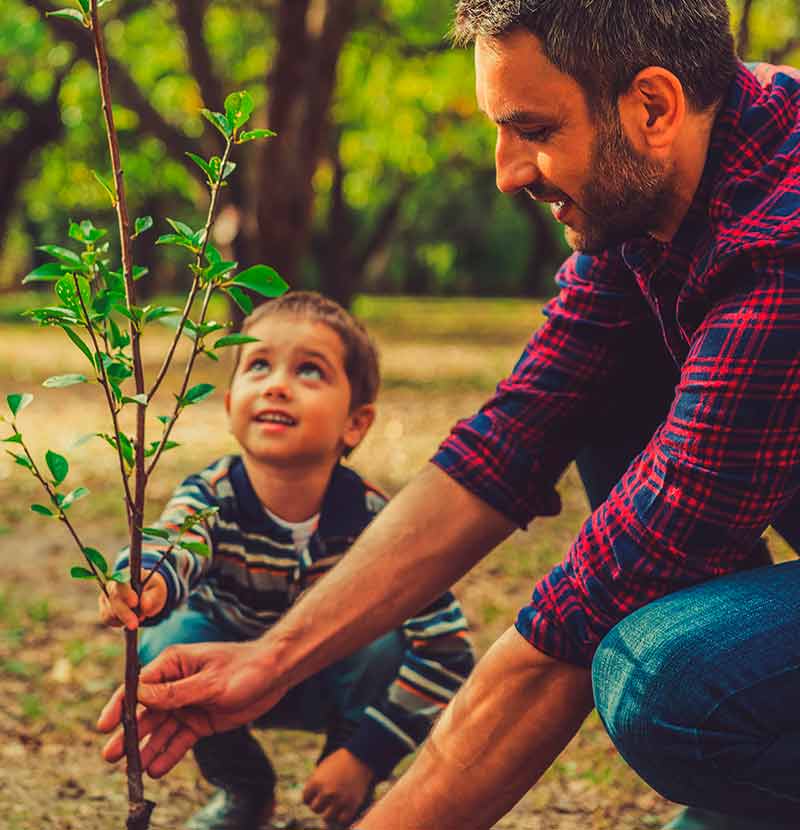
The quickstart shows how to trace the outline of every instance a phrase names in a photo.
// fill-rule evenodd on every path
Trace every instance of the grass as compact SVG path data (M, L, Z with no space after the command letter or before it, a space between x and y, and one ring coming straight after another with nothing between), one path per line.
M92 721L120 676L122 648L119 633L100 628L96 620L94 588L67 577L77 553L59 523L32 515L27 505L42 498L37 483L1 454L0 545L4 555L0 581L0 782L0 816L18 830L104 830L121 825L125 799L122 773L109 771L97 756L101 740L91 730ZM393 494L423 466L455 421L474 412L514 363L540 316L540 305L522 300L453 300L364 297L355 305L381 348L384 379L376 423L352 462L369 479ZM49 391L38 385L49 375L80 370L83 357L68 345L63 333L18 322L0 324L0 394L30 391L37 397L19 423L37 454L51 448L70 457L69 485L89 487L93 495L76 504L71 514L88 544L112 558L126 536L113 455L99 439L74 447L77 437L108 429L97 389L85 386ZM562 757L528 796L497 827L509 830L525 827L546 830L633 830L657 824L674 809L647 789L615 754L596 717L592 716ZM569 469L559 487L564 507L560 516L535 522L530 531L516 533L462 580L456 589L473 627L473 639L481 653L514 621L518 609L528 601L532 584L562 557L588 511L575 471ZM179 480L216 456L234 450L218 394L191 410L174 432L182 447L166 455L159 476L153 481L145 520L152 520ZM295 733L270 733L263 737L281 775L280 802L303 818L303 827L318 827L299 804L301 787L319 749L318 738ZM208 792L188 760L162 782L148 785L148 794L159 802L154 829L179 826ZM196 380L224 388L230 368L201 361ZM155 326L144 356L152 373L169 334ZM157 415L170 404L167 392L153 403ZM75 780L87 794L75 798Z

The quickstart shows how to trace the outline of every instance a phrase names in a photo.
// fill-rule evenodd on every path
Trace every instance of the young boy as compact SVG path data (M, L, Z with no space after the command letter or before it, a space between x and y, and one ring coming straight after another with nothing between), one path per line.
M129 586L112 583L108 598L100 597L101 619L107 624L134 627L143 622L139 659L146 664L171 644L254 639L273 625L302 592L333 567L385 503L385 497L339 461L358 446L373 422L379 379L377 354L364 328L337 304L312 292L293 292L259 307L245 320L241 331L259 340L241 346L225 403L231 430L240 446L242 455L222 458L180 484L161 516L159 527L175 532L186 517L213 506L219 511L187 532L181 541L209 546L208 559L182 547L173 549L159 566L164 551L148 543L143 554L143 571L156 570L143 592L138 619L132 610L137 600ZM433 720L469 673L474 660L465 633L467 624L456 600L449 592L402 627L293 689L258 725L325 731L326 741L317 766L304 788L303 800L331 826L346 825L367 805L376 783L387 777L397 762L425 739ZM276 776L263 750L245 727L198 741L194 752L203 775L219 789L209 803L188 822L189 830L253 830L273 813ZM128 566L124 551L115 565L118 571Z

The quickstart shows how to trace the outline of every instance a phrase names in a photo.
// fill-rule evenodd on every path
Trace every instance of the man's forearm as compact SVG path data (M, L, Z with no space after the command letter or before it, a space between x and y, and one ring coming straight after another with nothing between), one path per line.
M515 629L510 629L489 651L443 715L411 768L358 824L360 830L481 830L492 827L534 784L573 736L593 705L589 670L552 660L528 644Z
M313 588L263 639L278 667L293 685L401 624L454 583L514 529L513 523L430 464L379 514L340 563Z

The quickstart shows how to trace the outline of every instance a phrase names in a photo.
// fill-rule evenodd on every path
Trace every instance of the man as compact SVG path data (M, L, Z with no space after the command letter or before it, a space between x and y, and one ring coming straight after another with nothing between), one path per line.
M557 275L561 291L513 372L479 414L456 426L429 466L401 492L337 568L261 641L236 648L190 647L168 654L144 674L142 728L153 735L142 759L152 775L164 774L200 736L241 725L273 706L290 686L388 629L457 579L516 527L560 508L554 485L567 463L578 456L595 509L560 565L535 587L531 604L491 649L445 713L408 772L359 825L364 830L488 828L531 787L573 735L594 703L622 755L653 787L674 800L748 820L747 827L798 827L800 792L797 698L800 687L800 564L769 566L759 537L770 523L789 535L800 501L800 84L780 71L762 83L735 59L725 0L460 0L456 17L456 38L474 43L478 104L497 127L497 186L550 203L576 251ZM681 827L736 827L723 817L700 811L677 819ZM119 694L100 717L106 731L119 721ZM120 757L119 737L106 748L108 759Z

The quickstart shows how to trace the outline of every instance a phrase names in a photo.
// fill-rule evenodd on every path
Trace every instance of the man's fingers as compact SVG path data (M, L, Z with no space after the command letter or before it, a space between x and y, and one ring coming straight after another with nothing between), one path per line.
M213 696L208 686L208 678L200 672L181 679L170 680L161 673L152 680L167 680L167 682L151 682L151 678L141 675L138 693L138 700L146 706L158 709L174 709L189 705L196 706L210 701ZM176 672L174 676L181 677L181 672ZM165 664L165 670L169 671L170 667Z
M149 776L155 779L159 778L171 770L183 757L196 742L200 736L186 725L181 725L177 732L172 736L168 744L162 750L146 767Z
M143 768L147 769L152 762L169 744L174 735L182 728L181 722L171 714L161 712L159 716L159 721L140 750L140 757Z
M96 725L98 731L106 733L111 731L121 722L124 697L125 693L124 686L119 686L101 712Z
M166 713L142 709L137 716L137 727L140 743L143 738L159 728L162 723L167 717ZM120 727L104 746L101 753L104 760L113 763L120 760L125 755L124 736L124 730ZM103 722L103 726L109 726L100 731L110 731L119 721L112 721L110 716L108 722ZM98 729L106 713L105 709L98 724ZM113 697L106 708L108 710L113 701Z

